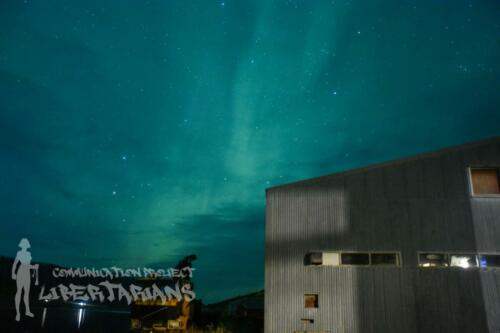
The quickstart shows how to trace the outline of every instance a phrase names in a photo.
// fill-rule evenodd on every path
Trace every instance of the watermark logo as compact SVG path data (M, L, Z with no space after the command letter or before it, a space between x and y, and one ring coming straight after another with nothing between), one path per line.
M39 289L38 300L44 304L54 301L58 304L86 304L97 305L103 303L125 302L129 306L133 304L145 304L165 306L188 303L195 299L196 295L192 287L193 268L191 262L196 259L195 255L188 256L178 263L175 268L163 269L156 269L145 267L129 268L125 269L118 267L90 268L86 267L72 268L53 267L48 277L47 270L37 264L32 264L32 256L29 250L31 246L28 238L22 238L19 244L20 249L17 253L12 268L12 279L16 281L17 288L15 296L16 321L21 321L21 300L23 300L25 311L25 316L33 318L35 317L30 308L30 291L32 284L38 286L39 269L43 277L51 286L42 285ZM42 316L42 324L45 318L45 307ZM53 284L58 279L60 283Z
M15 296L16 321L20 321L21 316L20 314L21 298L23 299L25 308L25 315L32 318L35 316L30 309L30 292L32 275L35 277L35 285L38 285L38 264L32 265L31 262L32 258L31 254L28 250L31 246L29 240L25 238L20 240L19 246L21 250L18 251L12 267L12 279L16 281L17 290Z

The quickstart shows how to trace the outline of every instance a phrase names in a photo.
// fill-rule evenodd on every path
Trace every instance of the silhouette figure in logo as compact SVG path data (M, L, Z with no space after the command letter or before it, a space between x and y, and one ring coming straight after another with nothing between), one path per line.
M31 254L27 249L31 247L28 239L24 238L19 242L20 251L18 251L12 267L12 279L16 280L17 290L15 297L16 321L20 321L20 301L22 292L24 291L23 297L25 308L25 315L29 317L34 317L34 314L30 311L29 302L29 297L31 281L31 269L34 269L34 274L36 274L36 280L35 285L38 285L38 264L34 265L30 264L32 259ZM19 269L17 267L20 262Z

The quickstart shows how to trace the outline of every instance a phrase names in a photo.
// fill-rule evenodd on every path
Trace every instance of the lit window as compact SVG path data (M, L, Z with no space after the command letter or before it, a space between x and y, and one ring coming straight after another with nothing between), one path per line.
M321 266L319 265L328 266L339 266L340 262L340 254L337 252L315 252L313 253L309 253L305 255L304 260L304 265L309 266Z
M305 256L304 261L304 265L322 265L323 263L323 254L319 252L314 252L316 253L307 253Z
M336 252L324 252L322 255L323 265L328 266L339 266L340 264L340 253Z
M305 308L318 308L318 295L316 294L305 294L304 296Z
M470 172L471 178L472 190L474 195L491 195L500 194L500 187L499 174L498 169L494 168L471 168Z
M444 253L420 253L419 256L419 266L422 267L447 267L448 265L447 255Z
M472 254L451 254L450 257L450 267L470 268L477 267L478 265L476 257L476 255Z
M370 261L369 260L369 254L367 253L356 253L352 252L354 253L341 253L341 264L344 265L369 265Z
M371 253L371 265L376 265L399 266L400 264L399 254L397 253Z
M479 258L480 267L483 268L500 268L500 255L495 255L491 254L485 255L480 255Z

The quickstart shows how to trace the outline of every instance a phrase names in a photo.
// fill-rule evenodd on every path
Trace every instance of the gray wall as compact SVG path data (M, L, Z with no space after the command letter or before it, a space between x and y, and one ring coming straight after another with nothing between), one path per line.
M417 251L484 252L500 252L500 198L470 198L468 171L469 165L500 166L500 138L490 141L383 165L334 175L269 189L267 195L265 298L265 333L290 333L298 330L346 332L500 332L500 274L499 270L417 269ZM403 265L399 268L341 267L306 267L303 263L304 254L315 250L402 251ZM305 309L303 298L305 293L319 293L319 309ZM314 324L302 324L300 318L314 318Z

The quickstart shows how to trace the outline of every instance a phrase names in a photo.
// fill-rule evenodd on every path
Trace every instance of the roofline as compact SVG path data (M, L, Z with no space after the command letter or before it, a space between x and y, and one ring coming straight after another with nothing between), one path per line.
M484 145L489 143L500 142L500 136L489 137L489 138L454 146L449 147L429 152L419 154L399 159L386 161L369 165L362 167L337 172L316 177L283 184L267 188L266 189L266 193L270 191L297 186L311 184L333 177L344 176L368 171L385 167L397 165L421 159L438 156L444 154Z
M218 306L222 305L242 299L249 297L255 296L261 293L264 293L265 290L263 289L258 291L257 291L246 294L233 297L214 303L209 304L206 306Z

